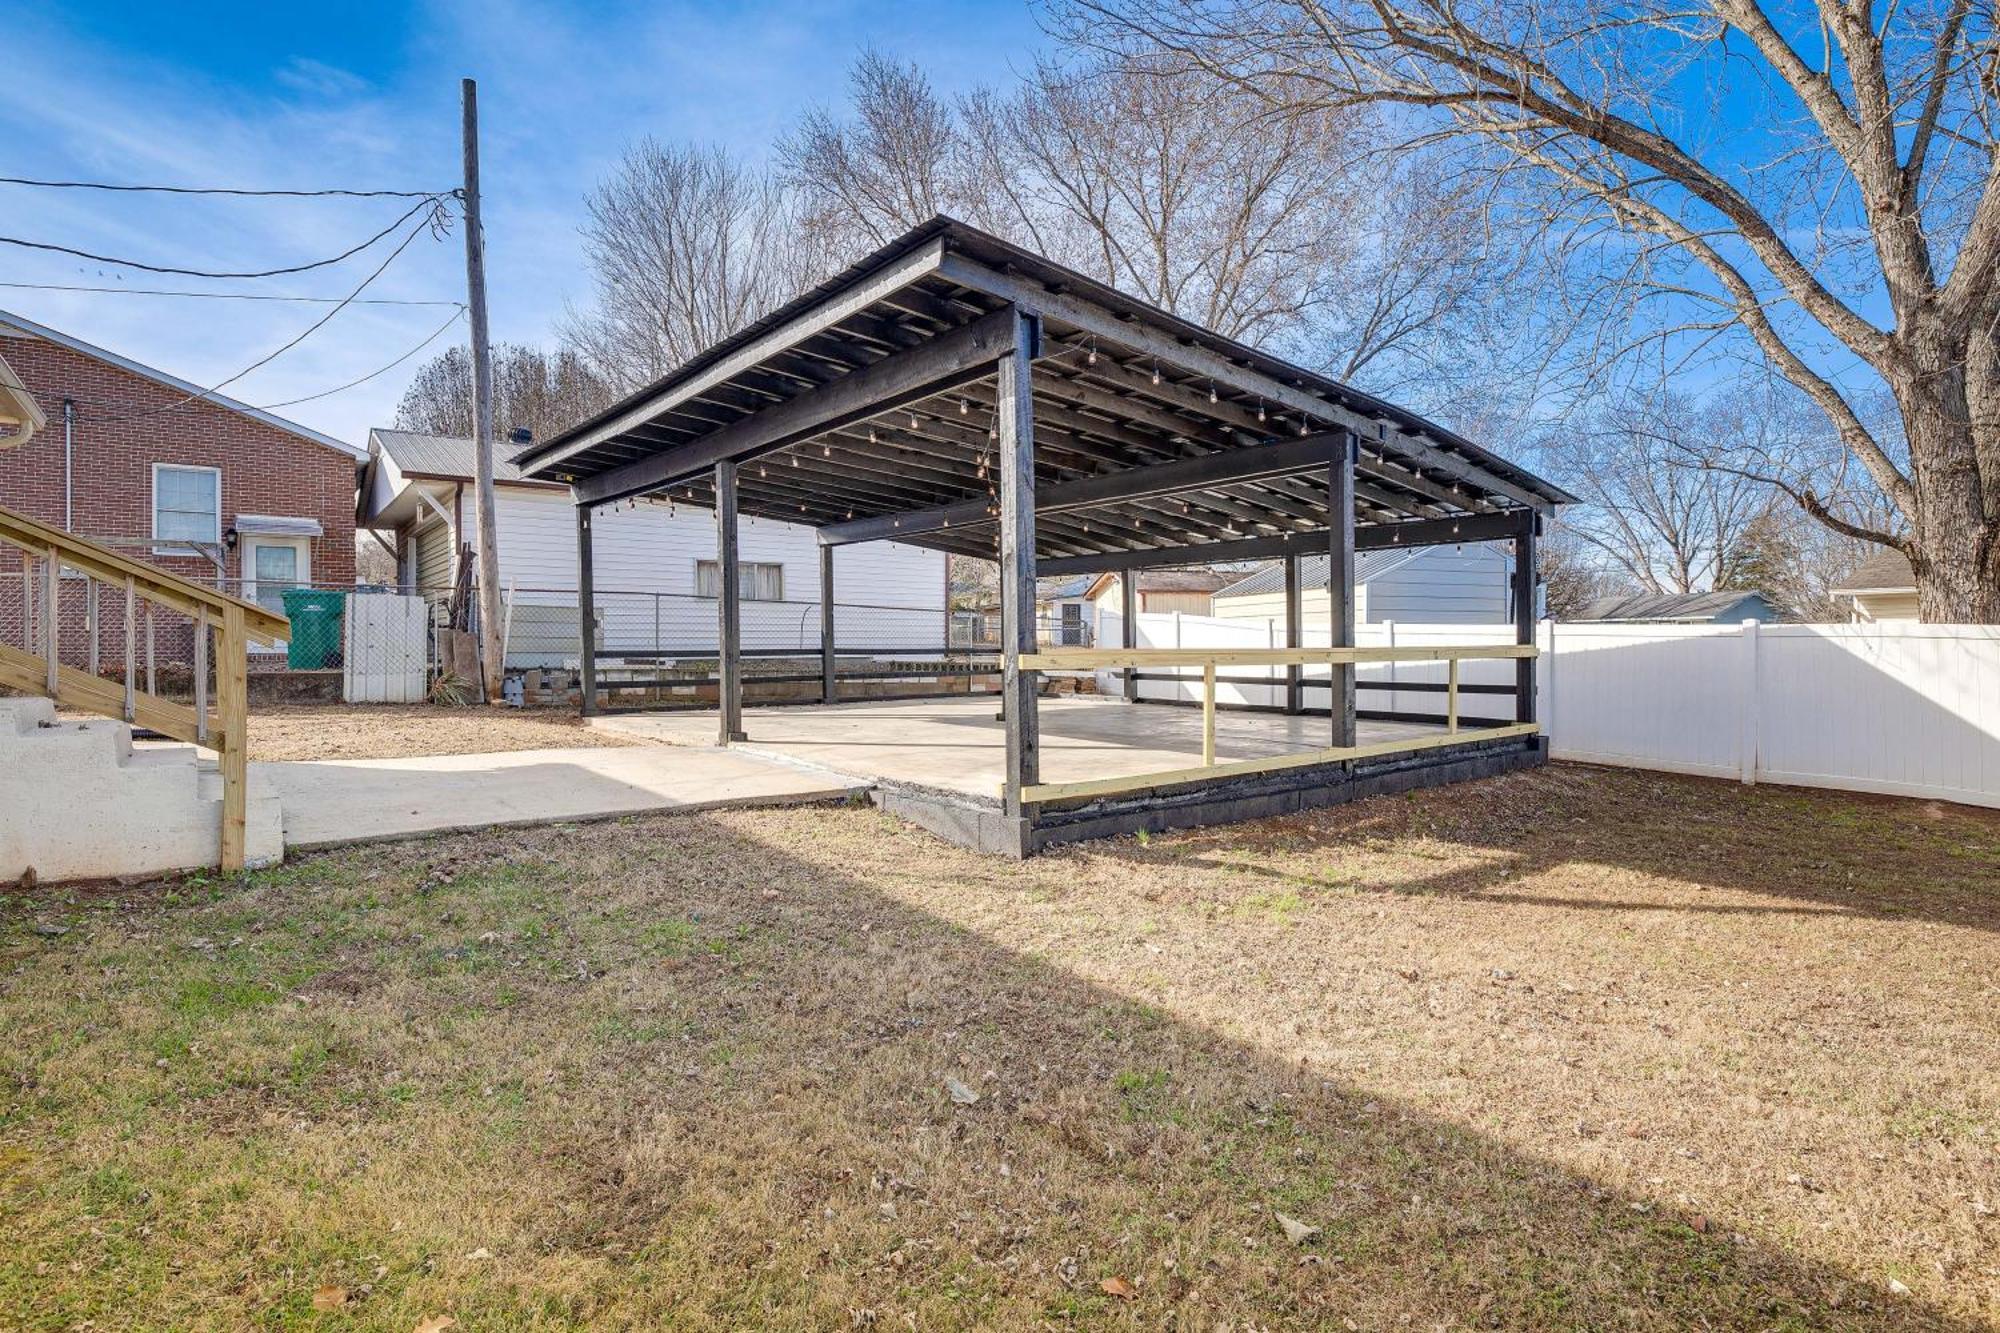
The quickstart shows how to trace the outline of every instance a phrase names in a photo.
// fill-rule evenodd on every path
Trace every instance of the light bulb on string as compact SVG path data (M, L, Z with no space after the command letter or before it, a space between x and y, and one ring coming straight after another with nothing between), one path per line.
M1155 386L1161 385L1162 379L1157 360L1155 360L1152 367L1151 376L1151 383Z
M1267 418L1266 408L1262 399L1260 398L1258 403L1257 420L1261 423L1265 422Z
M1208 401L1212 406L1218 402L1218 397L1217 390L1211 380L1208 391Z

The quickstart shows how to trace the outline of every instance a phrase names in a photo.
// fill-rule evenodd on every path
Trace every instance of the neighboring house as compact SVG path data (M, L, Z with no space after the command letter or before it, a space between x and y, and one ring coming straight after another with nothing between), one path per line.
M1513 557L1508 549L1488 542L1464 545L1363 551L1355 556L1355 618L1357 623L1508 623L1513 620L1512 595ZM1215 593L1213 614L1218 617L1283 620L1285 612L1283 563L1271 562ZM1326 556L1301 558L1302 614L1305 625L1325 627L1328 615Z
M1891 621L1913 621L1921 619L1913 570L1908 558L1899 551L1886 549L1867 558L1831 592L1833 596L1848 599L1852 604L1850 618L1855 623Z
M716 639L716 532L712 510L640 500L601 507L593 518L593 582L604 646L613 651L710 647ZM357 522L395 551L401 586L434 598L449 595L461 561L477 546L472 441L379 428L372 430L355 504ZM576 514L567 486L526 479L505 456L494 459L500 591L514 607L509 628L509 665L553 665L576 656L575 605L578 584ZM839 548L834 559L837 642L862 647L942 647L946 641L947 565L943 553L883 541ZM810 527L745 517L738 532L745 647L754 651L817 646L819 577L817 534Z
M4 358L0 356L0 449L16 447L26 444L38 430L46 425L46 416L39 404Z
M1636 594L1598 598L1587 604L1582 612L1571 619L1579 623L1702 623L1735 624L1748 619L1768 623L1782 618L1781 611L1757 591L1716 591L1685 594Z
M282 590L306 582L351 586L354 574L353 496L358 448L24 318L0 310L0 419L23 418L0 442L1 505L203 583L218 584L283 613ZM28 425L39 425L24 441L15 438ZM32 399L32 411L21 412L20 398Z
M1236 580L1238 575L1205 568L1140 570L1134 592L1137 611L1141 614L1178 612L1183 614L1207 616L1213 613L1213 598L1219 591ZM1101 574L1092 580L1085 594L1086 599L1101 612L1116 616L1122 605L1121 575Z
M1094 644L1095 609L1088 596L1096 575L1076 575L1037 579L1036 610L1040 641L1049 645L1063 647L1086 647Z

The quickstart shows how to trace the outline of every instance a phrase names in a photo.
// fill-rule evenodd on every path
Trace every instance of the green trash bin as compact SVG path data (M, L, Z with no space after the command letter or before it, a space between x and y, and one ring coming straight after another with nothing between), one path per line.
M288 666L295 670L319 669L338 666L340 661L345 594L337 591L291 588L282 592L284 611L291 624L291 635L288 647Z

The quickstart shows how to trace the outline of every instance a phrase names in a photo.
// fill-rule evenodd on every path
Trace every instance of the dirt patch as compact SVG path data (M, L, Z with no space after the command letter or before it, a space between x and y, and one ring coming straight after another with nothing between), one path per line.
M640 742L587 727L579 716L563 711L476 707L444 708L427 705L273 705L254 708L250 718L249 756L254 760L327 760L508 752L528 749L629 746Z
M1073 847L1022 865L972 856L866 808L744 812L474 835L336 851L234 881L203 876L118 897L13 896L0 917L0 1235L0 1325L306 1325L317 1290L343 1290L342 1327L400 1330L448 1313L463 1327L1877 1328L1991 1327L2000 1308L2000 827L1950 808L1557 766L1262 824Z

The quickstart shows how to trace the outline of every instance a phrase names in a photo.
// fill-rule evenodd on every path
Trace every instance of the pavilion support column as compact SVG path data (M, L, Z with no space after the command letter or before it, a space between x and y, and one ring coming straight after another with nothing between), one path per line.
M1537 565L1536 531L1540 520L1532 518L1520 530L1514 540L1514 614L1517 644L1527 645L1535 642ZM1521 658L1516 662L1516 722L1531 723L1536 721L1536 661L1531 658Z
M714 475L715 511L717 530L718 610L719 744L748 740L742 724L740 583L737 492L737 464L727 461L716 464Z
M1354 573L1355 551L1354 478L1356 451L1354 436L1348 434L1329 469L1329 551L1328 590L1332 646L1339 648L1354 646ZM1356 744L1356 667L1352 662L1333 665L1331 684L1332 745L1342 747Z
M578 503L576 510L578 554L580 665L580 711L583 716L593 716L598 710L596 656L596 611L594 597L592 506Z
M1023 816L1022 789L1040 781L1036 672L1020 668L1019 656L1035 652L1036 523L1035 519L1032 366L1039 349L1039 318L1015 307L1011 347L998 359L996 418L999 483L999 557L1002 609L1003 704L1005 725L1005 813L1014 819Z
M1120 578L1122 647L1129 649L1138 647L1137 620L1136 571L1125 571ZM1123 673L1123 693L1127 702L1137 702L1139 698L1137 669L1128 666Z
M1302 575L1299 555L1293 553L1284 557L1285 648L1293 650L1301 649L1303 637L1302 612ZM1301 712L1303 700L1302 667L1296 663L1285 668L1285 713L1295 715Z
M836 665L836 633L834 591L834 546L822 544L819 549L820 610L822 702L828 705L837 702Z

